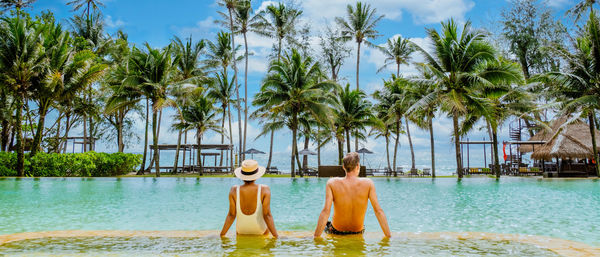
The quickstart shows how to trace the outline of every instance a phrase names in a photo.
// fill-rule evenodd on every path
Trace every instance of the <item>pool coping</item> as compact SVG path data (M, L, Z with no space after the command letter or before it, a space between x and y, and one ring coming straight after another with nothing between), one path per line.
M477 240L510 241L532 245L549 250L560 255L577 257L582 256L600 256L600 248L579 242L544 236L527 235L519 234L508 234L481 232L394 232L391 237L400 238L430 240L442 239L447 240ZM0 245L13 242L25 240L47 238L92 237L177 237L188 238L211 237L218 237L218 231L183 231L179 230L173 231L136 231L102 230L91 231L81 230L65 230L63 231L27 232L12 234L0 235ZM280 235L286 237L312 237L312 232L281 231ZM365 234L366 237L373 238L382 238L382 233L371 232ZM226 236L231 237L236 235L231 232Z

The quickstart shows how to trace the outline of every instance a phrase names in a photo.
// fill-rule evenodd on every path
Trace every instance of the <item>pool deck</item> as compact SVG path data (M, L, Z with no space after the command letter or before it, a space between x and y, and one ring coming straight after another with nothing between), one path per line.
M544 236L540 236L513 234L506 234L479 232L424 232L420 233L410 232L397 232L392 234L392 238L404 238L422 240L480 240L503 241L510 241L533 245L542 248L547 249L563 256L581 257L586 256L600 256L600 248L591 246L583 243ZM27 232L14 234L0 235L0 245L23 240L46 238L95 237L166 237L187 238L218 237L218 231L91 231L69 230L67 231ZM307 232L281 231L280 235L284 237L293 237L304 238L311 237L313 233ZM365 234L365 237L372 238L383 238L381 233L370 232ZM226 236L231 237L236 236L232 231Z

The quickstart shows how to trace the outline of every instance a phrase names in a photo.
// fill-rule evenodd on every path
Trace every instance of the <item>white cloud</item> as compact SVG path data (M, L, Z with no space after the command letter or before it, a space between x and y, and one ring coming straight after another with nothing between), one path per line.
M573 1L567 0L553 0L545 2L551 7L558 8L562 7L566 4L571 2Z
M368 0L363 2L371 4L379 13L385 15L387 19L397 21L401 19L403 11L411 14L415 23L420 24L427 24L436 23L452 17L459 20L464 20L465 13L474 7L473 1L469 0ZM309 20L319 20L326 18L333 20L334 17L346 15L346 6L350 3L346 0L331 0L327 1L319 0L307 0L302 2L305 14Z
M106 26L107 26L110 28L117 28L122 27L127 24L122 20L121 19L113 20L112 16L108 15L107 15L104 21L105 21Z
M196 38L207 38L212 39L215 34L214 30L219 27L215 23L215 19L211 16L209 16L202 20L198 21L194 27L174 28L180 36L184 37L188 37L191 35Z

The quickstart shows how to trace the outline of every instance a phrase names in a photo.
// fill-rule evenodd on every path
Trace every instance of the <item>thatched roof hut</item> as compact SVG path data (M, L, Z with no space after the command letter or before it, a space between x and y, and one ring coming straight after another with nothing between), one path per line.
M551 140L561 126L569 120L566 116L562 116L552 121L549 125L549 129L548 127L544 127L533 136L527 141L534 142L547 142ZM522 153L527 153L532 152L540 147L532 144L524 144L519 147L519 151Z
M590 128L588 124L579 119L569 124L559 126L552 137L544 144L536 148L532 155L532 159L550 161L554 158L569 159L589 159L593 158L592 143L592 138L590 134ZM600 137L600 132L596 130L596 141L597 143ZM600 145L597 144L597 147L600 151Z

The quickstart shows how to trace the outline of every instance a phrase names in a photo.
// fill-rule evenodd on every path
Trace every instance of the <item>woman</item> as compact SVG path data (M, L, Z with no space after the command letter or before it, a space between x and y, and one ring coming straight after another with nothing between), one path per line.
M224 237L233 222L237 219L236 226L236 233L246 235L266 235L270 232L276 239L278 236L270 210L270 200L271 196L269 186L257 184L254 181L263 176L265 172L265 168L257 165L259 164L254 160L246 160L242 162L242 166L236 169L234 173L236 177L244 181L244 185L237 185L232 187L229 194L229 211L220 235Z

